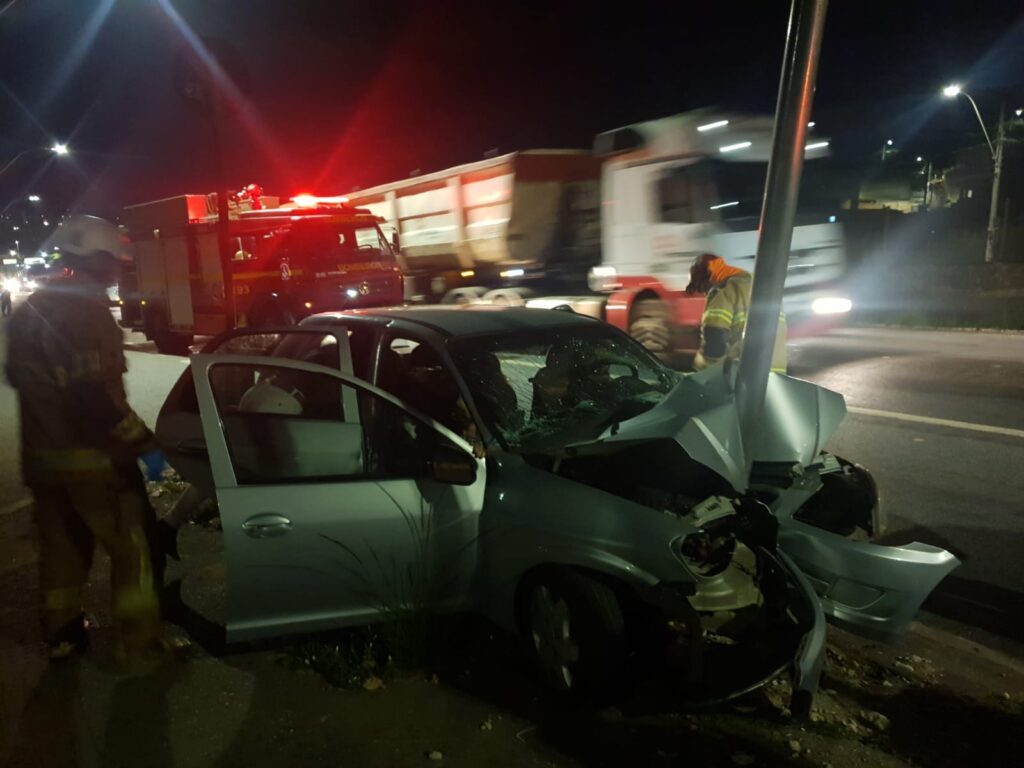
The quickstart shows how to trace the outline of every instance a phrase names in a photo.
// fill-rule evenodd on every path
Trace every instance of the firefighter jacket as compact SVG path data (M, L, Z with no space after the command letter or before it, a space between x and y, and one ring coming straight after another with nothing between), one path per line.
M134 467L137 455L153 447L153 435L128 403L122 377L126 369L121 330L111 314L106 293L101 288L72 278L57 282L34 293L13 315L8 326L7 378L20 395L22 471L25 484L30 486L77 483L109 479Z
M736 269L733 274L713 287L707 295L701 322L701 349L695 361L695 367L699 369L721 362L727 357L738 360L742 349L744 330L751 297L752 279L750 273ZM771 370L778 373L786 373L786 327L784 314L780 313L779 326L773 351ZM709 339L717 333L718 339Z

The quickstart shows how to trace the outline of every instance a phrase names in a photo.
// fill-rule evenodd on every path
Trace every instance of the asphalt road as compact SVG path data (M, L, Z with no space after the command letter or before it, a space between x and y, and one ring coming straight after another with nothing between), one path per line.
M850 412L828 447L836 453L869 467L878 479L894 544L914 539L946 547L964 562L941 586L926 607L933 612L1018 640L1024 640L1024 570L1020 565L1024 551L1024 334L852 328L792 344L790 373L844 393Z
M963 563L927 606L932 611L1020 641L1024 638L1024 570L1020 566L1024 544L1024 335L1009 334L853 328L791 344L790 372L845 394L850 412L828 446L833 452L868 466L878 479L889 521L889 539L897 544L917 539L954 550ZM163 400L185 364L185 359L158 355L141 338L126 334L129 397L139 413L152 425ZM24 507L29 497L18 478L16 402L10 387L0 385L0 434L8 437L0 449L0 515ZM0 327L0 353L5 353L6 337Z

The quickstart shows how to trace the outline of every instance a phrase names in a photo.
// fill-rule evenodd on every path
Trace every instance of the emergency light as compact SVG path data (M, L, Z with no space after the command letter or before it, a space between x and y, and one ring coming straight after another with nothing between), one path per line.
M324 205L344 205L349 202L349 198L344 196L318 196L306 193L302 193L291 198L291 202L300 207L316 207Z

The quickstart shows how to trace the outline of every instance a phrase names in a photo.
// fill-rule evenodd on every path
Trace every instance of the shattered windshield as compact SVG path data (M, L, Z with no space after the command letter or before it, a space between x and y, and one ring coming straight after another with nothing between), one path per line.
M591 327L574 326L461 339L452 345L453 358L468 385L481 416L508 449L525 453L554 450L574 442L595 438L610 425L637 415L657 405L676 383L679 377L648 354L643 348L608 327L595 324Z

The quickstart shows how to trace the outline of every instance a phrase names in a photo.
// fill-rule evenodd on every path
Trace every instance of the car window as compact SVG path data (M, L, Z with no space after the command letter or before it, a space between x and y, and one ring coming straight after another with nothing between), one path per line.
M508 448L516 451L546 450L595 436L612 423L635 416L659 403L676 382L678 378L633 341L607 327L595 325L587 328L558 328L510 334L470 337L452 343L452 354L482 417Z
M393 335L386 338L382 349L377 381L378 386L414 408L459 434L471 439L473 429L469 412L454 376L437 351L429 343L404 336Z
M393 478L426 476L430 461L440 443L451 443L427 424L418 421L401 408L375 394L354 388L329 375L284 367L220 363L209 368L210 382L237 481L242 485Z
M208 353L276 357L318 364L368 380L374 342L374 330L368 326L333 324L329 330L319 331L307 328L300 330L269 333L247 332L212 342L202 352Z

